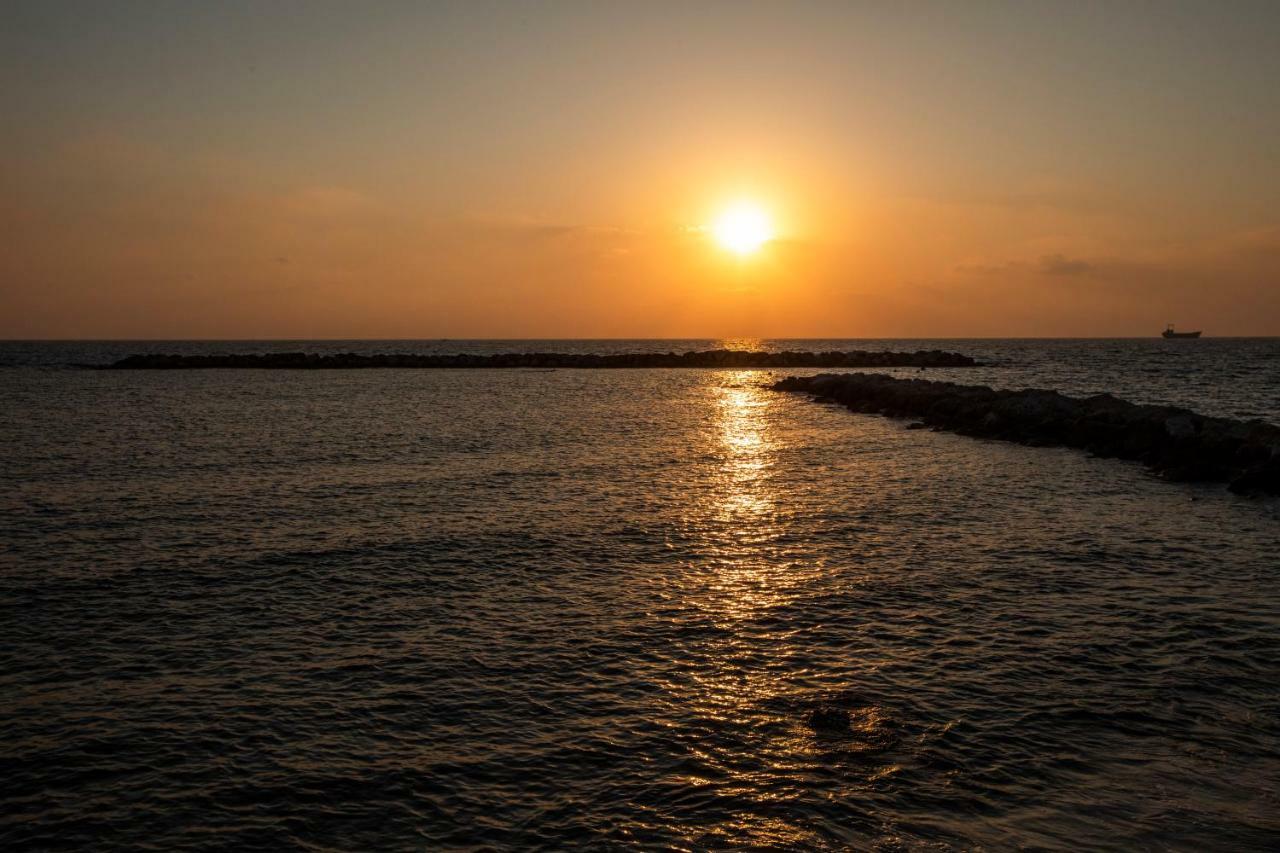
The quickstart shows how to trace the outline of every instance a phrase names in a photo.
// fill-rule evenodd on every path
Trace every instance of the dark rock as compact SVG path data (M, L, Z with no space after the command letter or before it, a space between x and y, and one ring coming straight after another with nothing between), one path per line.
M843 733L850 731L851 717L848 711L833 706L823 705L811 710L806 719L806 724L814 731L826 733Z
M1164 423L1164 427L1167 434L1174 438L1187 438L1195 435L1196 429L1194 421L1185 415L1176 415L1166 419Z
M906 427L907 430L918 430L926 428L926 424L922 422L917 421L915 422L909 423Z
M775 390L814 393L820 389L821 395L857 412L876 413L905 418L924 418L930 427L976 437L1000 439L1035 446L1066 446L1085 450L1097 456L1138 460L1169 480L1228 482L1233 492L1280 494L1280 428L1259 420L1243 421L1203 416L1189 410L1166 406L1137 405L1104 393L1079 400L1047 390L998 391L984 386L969 386L918 379L899 379L880 374L851 373L785 378L772 386ZM907 428L923 428L918 420Z
M1280 494L1280 460L1270 460L1245 471L1229 483L1229 490L1238 494Z
M353 353L322 355L314 353L280 353L224 355L185 355L163 354L131 355L110 365L106 369L201 369L224 368L285 369L421 368L665 368L679 367L722 368L871 367L909 367L916 366L965 367L980 366L972 357L956 353L937 351L900 352L836 351L823 353L743 351L721 349L681 354L664 353L592 354L539 353L507 353L483 356L466 354L448 355L382 354L364 356Z

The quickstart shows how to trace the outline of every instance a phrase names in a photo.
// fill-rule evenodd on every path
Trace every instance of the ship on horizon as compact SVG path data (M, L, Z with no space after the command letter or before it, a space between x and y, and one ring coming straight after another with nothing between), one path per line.
M1202 336L1202 331L1176 332L1174 324L1169 323L1166 328L1162 333L1162 337L1167 339L1182 338L1198 338Z

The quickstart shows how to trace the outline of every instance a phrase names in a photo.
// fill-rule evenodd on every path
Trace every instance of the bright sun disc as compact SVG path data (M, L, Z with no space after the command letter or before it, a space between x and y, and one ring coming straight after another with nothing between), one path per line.
M722 247L739 254L749 254L756 251L773 237L772 225L767 214L758 206L747 203L741 203L730 208L719 216L712 228L716 240Z

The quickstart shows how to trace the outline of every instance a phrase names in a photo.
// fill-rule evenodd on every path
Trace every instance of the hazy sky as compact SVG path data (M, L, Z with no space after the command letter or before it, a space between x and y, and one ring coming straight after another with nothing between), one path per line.
M5 2L0 6L0 114L5 116L0 169L0 337L456 337L1154 335L1169 321L1214 335L1280 334L1280 2L639 3ZM771 212L778 238L745 259L719 248L705 228L725 206L745 197Z

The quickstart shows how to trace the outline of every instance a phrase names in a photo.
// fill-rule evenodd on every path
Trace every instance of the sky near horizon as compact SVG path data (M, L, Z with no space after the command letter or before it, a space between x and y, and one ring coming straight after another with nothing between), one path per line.
M1280 335L1280 2L641 3L7 2L0 9L0 107L6 117L0 171L0 338L862 337L1155 335L1170 321L1214 335ZM775 236L752 255L735 256L712 238L717 215L743 199L768 212Z

